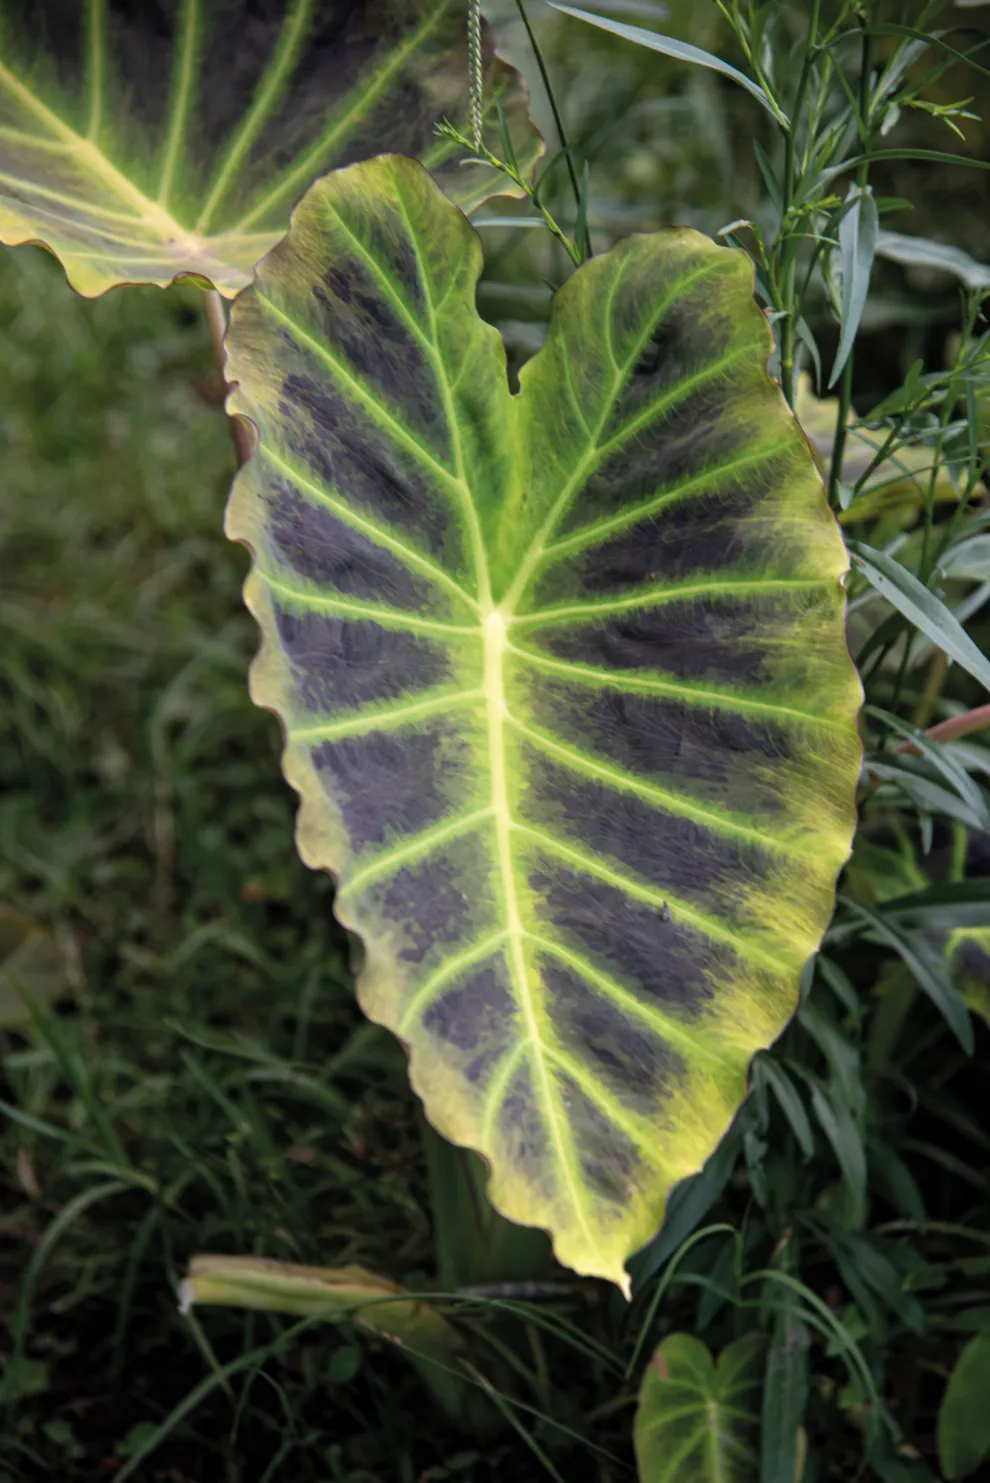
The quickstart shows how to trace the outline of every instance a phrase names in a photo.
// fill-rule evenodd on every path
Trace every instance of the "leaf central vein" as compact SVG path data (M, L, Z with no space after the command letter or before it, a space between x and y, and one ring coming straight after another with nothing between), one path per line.
M497 854L508 940L507 947L509 972L523 1021L526 1041L531 1047L534 1079L548 1135L574 1215L590 1248L601 1258L600 1248L582 1191L575 1150L555 1086L550 1077L543 1036L545 1013L526 957L524 928L519 908L512 845L513 822L511 813L506 762L505 720L506 716L503 667L506 644L505 625L501 613L494 611L485 623L485 686L488 698L489 748Z

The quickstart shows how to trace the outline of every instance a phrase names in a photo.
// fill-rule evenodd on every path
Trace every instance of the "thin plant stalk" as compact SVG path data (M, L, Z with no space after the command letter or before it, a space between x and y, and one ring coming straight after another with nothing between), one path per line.
M978 731L990 727L990 705L984 705L958 715L950 717L928 728L924 734L931 739L943 743L959 739ZM900 744L895 750L909 754L920 754L919 750L913 742L907 741Z
M582 195L573 156L565 127L555 96L541 49L531 25L523 0L516 0L516 5L527 34L553 116L559 139L565 158L576 205L580 210Z
M829 501L833 508L838 504L838 494L847 435L847 424L851 406L855 347L851 347L840 380L839 405L829 479ZM871 143L870 84L872 60L872 34L871 29L873 5L862 25L862 46L859 88L859 102L862 154L868 157ZM869 159L864 157L857 165L857 185L864 190L868 182Z
M820 0L813 0L805 48L805 55L791 113L791 124L786 134L781 219L780 227L784 250L784 264L782 276L782 306L780 368L782 389L789 406L794 407L794 380L796 321L798 314L795 288L798 248L798 239L791 240L788 232L787 221L794 199L797 147L797 132L816 53L820 6Z

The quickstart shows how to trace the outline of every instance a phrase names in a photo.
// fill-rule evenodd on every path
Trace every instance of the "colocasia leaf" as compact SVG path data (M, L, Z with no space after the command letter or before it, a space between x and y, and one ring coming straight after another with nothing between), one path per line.
M799 977L830 916L836 872L849 852L860 751L854 720L861 695L842 632L844 551L805 440L766 370L771 333L754 300L749 259L688 229L630 238L582 267L556 295L548 338L510 395L503 344L474 308L482 252L475 232L414 161L385 157L326 177L296 209L292 229L236 303L228 342L232 408L258 426L261 449L236 480L227 529L255 553L246 597L265 634L252 694L284 718L286 774L303 798L298 837L303 859L338 876L337 914L365 943L358 990L365 1010L410 1046L412 1081L438 1131L486 1156L493 1204L513 1220L551 1229L561 1261L625 1285L624 1260L658 1229L670 1186L702 1166L740 1104L753 1051L774 1039L796 1006Z
M464 210L507 188L506 179L484 164L460 168L454 143L437 137L434 126L445 117L464 123L467 113L466 9L460 0L275 0L264 5L226 0L163 0L157 4L105 0L0 0L0 242L39 242L59 257L74 288L90 297L124 282L166 285L182 274L200 277L230 297L249 282L254 265L286 231L291 208L312 181L328 169L393 149L420 156ZM526 87L518 73L494 57L487 33L484 60L487 142L497 148L496 98L501 102L523 171L532 169L543 145L528 116Z
M690 1334L676 1333L669 1335L656 1351L644 1376L635 1419L634 1438L639 1483L752 1483L758 1472L757 1440L759 1432L758 1401L763 1375L763 1339L752 1333L726 1346L715 1365L706 1346Z

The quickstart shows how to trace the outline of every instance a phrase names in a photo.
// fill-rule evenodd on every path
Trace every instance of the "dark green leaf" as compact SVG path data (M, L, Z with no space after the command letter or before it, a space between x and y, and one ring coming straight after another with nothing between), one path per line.
M763 1395L760 1483L799 1483L798 1467L800 1451L799 1433L807 1405L809 1389L808 1360L810 1341L807 1326L791 1307L781 1307L777 1313L765 1369Z
M851 1227L860 1227L865 1220L866 1207L867 1174L865 1153L860 1135L849 1109L833 1088L828 1088L816 1078L806 1075L810 1087L812 1107L816 1118L833 1150L842 1173L846 1199L846 1216Z
M803 1029L815 1042L821 1051L828 1066L830 1078L835 1084L845 1105L849 1108L858 1126L862 1127L865 1117L866 1099L862 1081L859 1049L856 1043L845 1035L815 1001L801 1006L798 1015L798 1021Z
M919 986L935 1004L967 1054L973 1051L973 1031L971 1019L961 996L949 980L944 964L922 939L905 931L887 914L882 915L870 907L847 896L842 898L843 905L869 927L875 937L896 951L915 978Z
M990 927L990 877L979 877L955 882L943 882L892 898L878 904L877 908L882 914L901 918L914 924L940 928L967 927Z
M640 1289L660 1270L700 1223L719 1197L729 1180L739 1154L744 1132L746 1107L744 1108L700 1172L677 1185L671 1194L663 1227L655 1239L630 1264L634 1292Z
M857 993L847 974L833 960L820 952L816 959L816 966L821 976L845 1009L855 1018L859 1017L862 1007Z
M909 1220L923 1221L926 1217L924 1200L914 1175L890 1143L872 1138L868 1140L867 1150L870 1174L873 1181L900 1215Z
M810 1158L814 1151L814 1138L809 1120L798 1091L784 1070L769 1055L761 1054L754 1061L754 1077L761 1078L772 1091L805 1157Z
M940 1464L945 1477L952 1483L973 1473L990 1453L990 1333L977 1334L964 1348L951 1375L938 1415L938 1448Z

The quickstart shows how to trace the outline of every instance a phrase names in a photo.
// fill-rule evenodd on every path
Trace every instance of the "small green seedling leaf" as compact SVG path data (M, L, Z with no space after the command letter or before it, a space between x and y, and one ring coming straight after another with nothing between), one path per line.
M660 1226L669 1188L703 1166L743 1099L751 1055L774 1039L796 1006L800 976L831 915L835 874L849 853L860 748L854 722L861 691L845 645L841 580L846 557L805 440L765 367L771 344L747 257L688 229L632 237L580 267L556 295L547 339L510 393L502 341L475 309L480 238L414 161L386 156L327 176L297 206L292 228L236 302L227 344L232 410L257 426L261 446L234 485L227 530L255 555L246 595L265 637L251 680L254 698L284 718L286 774L303 798L297 839L305 862L337 875L336 914L365 944L358 991L365 1011L409 1046L412 1082L440 1134L485 1156L493 1205L512 1220L551 1230L562 1262L627 1286L625 1262Z
M333 1384L349 1384L356 1376L360 1368L361 1353L357 1345L341 1345L332 1353L328 1367L328 1377Z
M939 1460L944 1477L952 1483L973 1473L990 1454L990 1331L976 1334L964 1347L951 1376L939 1410L937 1432Z
M787 125L787 118L761 85L720 58L702 49L675 38L566 5L556 4L551 0L551 8L586 22L609 33L678 60L701 66L730 78L757 99L777 122Z
M849 196L853 203L842 218L839 228L842 269L842 300L840 340L828 387L832 387L838 379L852 350L865 306L877 243L879 221L876 203L870 187L852 186Z
M520 193L485 162L462 168L457 147L434 130L442 119L466 120L468 105L465 16L462 0L386 0L379 6L335 0L276 0L248 14L223 0L185 0L167 7L116 0L0 0L0 240L9 245L38 241L60 258L72 287L90 297L123 283L166 284L189 275L231 297L249 282L254 265L285 232L294 202L323 171L396 147L420 157L466 210L494 194ZM543 145L528 116L528 94L519 73L495 57L488 30L484 31L485 137L493 145L500 135L494 102L503 110L523 172L531 172Z
M752 1483L758 1466L756 1443L759 1427L758 1410L764 1342L760 1335L750 1334L728 1345L720 1354L716 1365L704 1343L686 1333L669 1334L653 1355L643 1378L634 1425L634 1443L639 1483Z

